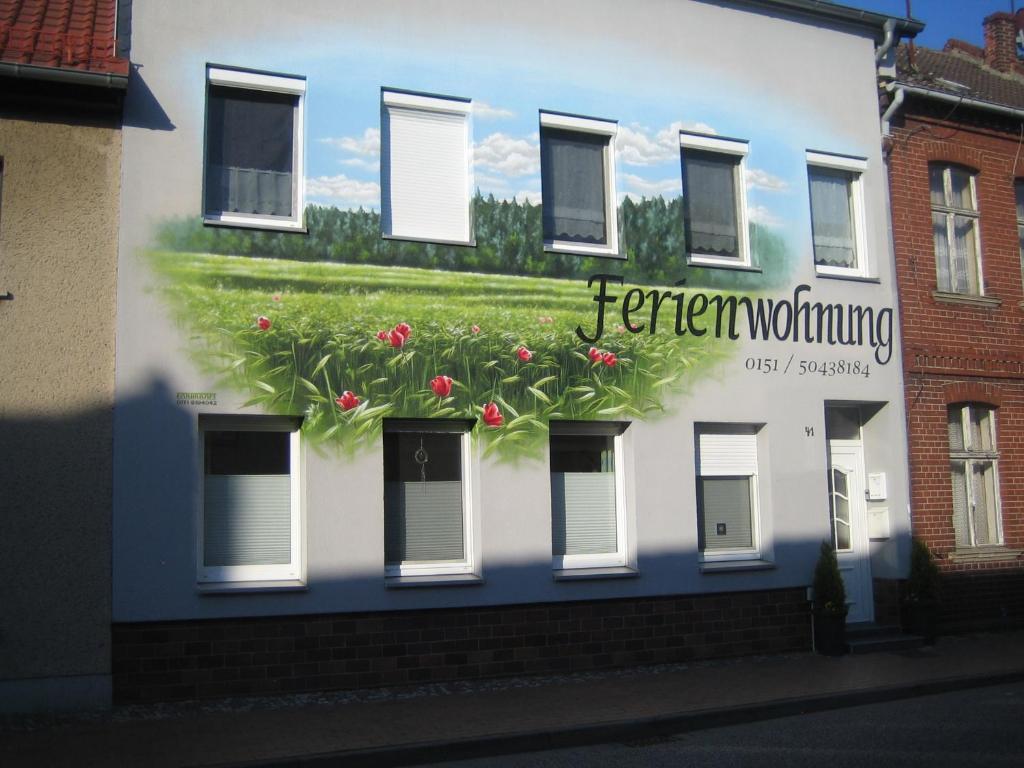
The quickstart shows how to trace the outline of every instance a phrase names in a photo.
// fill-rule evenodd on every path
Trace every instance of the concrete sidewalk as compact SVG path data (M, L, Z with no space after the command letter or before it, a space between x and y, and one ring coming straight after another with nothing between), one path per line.
M111 714L60 718L0 718L0 766L233 766L246 765L323 766L402 765L580 744L641 738L758 719L1024 679L1024 631L941 638L937 646L906 652L828 658L805 654L749 658L561 676L449 684L389 690L124 708Z

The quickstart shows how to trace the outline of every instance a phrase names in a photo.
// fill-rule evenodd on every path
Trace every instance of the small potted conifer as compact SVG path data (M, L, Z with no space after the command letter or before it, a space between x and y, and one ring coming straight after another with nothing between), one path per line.
M831 542L822 542L819 559L815 568L813 584L814 601L813 616L815 648L819 654L836 656L846 653L845 626L847 611L845 589L839 569L836 554Z
M902 606L902 622L905 631L923 637L927 644L933 644L936 638L939 608L939 596L940 574L929 547L919 539L915 538L912 541L909 577L905 585Z

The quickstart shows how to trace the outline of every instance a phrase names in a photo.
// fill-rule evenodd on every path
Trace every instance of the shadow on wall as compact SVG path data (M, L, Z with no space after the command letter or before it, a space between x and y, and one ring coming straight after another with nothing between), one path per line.
M131 69L123 123L124 127L130 127L161 131L172 131L177 129L147 84L141 73L142 65L138 64L133 64Z

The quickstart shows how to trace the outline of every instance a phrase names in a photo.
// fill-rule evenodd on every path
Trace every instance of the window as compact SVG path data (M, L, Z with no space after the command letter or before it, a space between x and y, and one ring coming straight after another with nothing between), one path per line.
M622 459L622 433L626 425L605 423L567 423L551 422L550 427L550 466L552 509L552 545L553 567L559 569L625 566L626 562L625 502Z
M817 274L841 276L867 276L863 194L861 176L867 167L866 160L825 153L807 151L807 156L814 258Z
M384 449L385 571L387 576L410 576L472 573L473 565L470 517L471 500L469 476L470 426L462 422L438 421L434 422L389 420L384 423Z
M200 430L203 473L203 499L198 550L198 581L203 582L292 581L301 580L300 477L299 425L293 420L273 418L200 417Z
M953 490L953 525L957 547L971 547L1001 543L998 479L998 453L996 449L995 410L986 406L975 404L960 404L948 408L948 426L950 446L950 462Z
M540 135L543 233L545 250L567 252L589 255L619 256L614 173L614 141L618 125L612 121L572 116L542 111L540 115Z
M929 164L929 172L934 244L937 268L937 286L939 291L963 294L983 294L983 288L980 273L980 249L978 229L978 214L975 175L967 169L949 165Z
M699 547L704 560L723 560L756 559L760 556L757 479L758 473L756 428L749 425L722 425L706 424L697 426L698 478L697 498Z
M1022 277L1024 277L1024 180L1016 180L1015 185L1016 208L1019 248L1021 263ZM3 166L0 166L1 171Z
M204 218L207 223L246 227L295 230L303 228L303 123L305 84L304 78L208 66L205 160Z
M729 266L751 266L747 227L746 198L744 178L744 160L748 150L748 142L680 131L685 235L690 264Z
M467 99L423 95L389 89L381 89L382 143L381 182L382 199L381 232L386 237L473 245L471 214L473 183L471 157L472 135L471 118L472 102Z

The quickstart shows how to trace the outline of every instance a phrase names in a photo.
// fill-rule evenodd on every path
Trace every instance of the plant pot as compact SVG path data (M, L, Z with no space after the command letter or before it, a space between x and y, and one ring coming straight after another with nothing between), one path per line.
M917 601L904 603L902 607L902 622L905 632L921 636L926 644L931 645L936 641L939 610L939 603L935 601Z
M839 614L814 612L813 619L815 649L819 654L831 656L839 656L845 654L848 650L845 641L845 635L846 613Z

